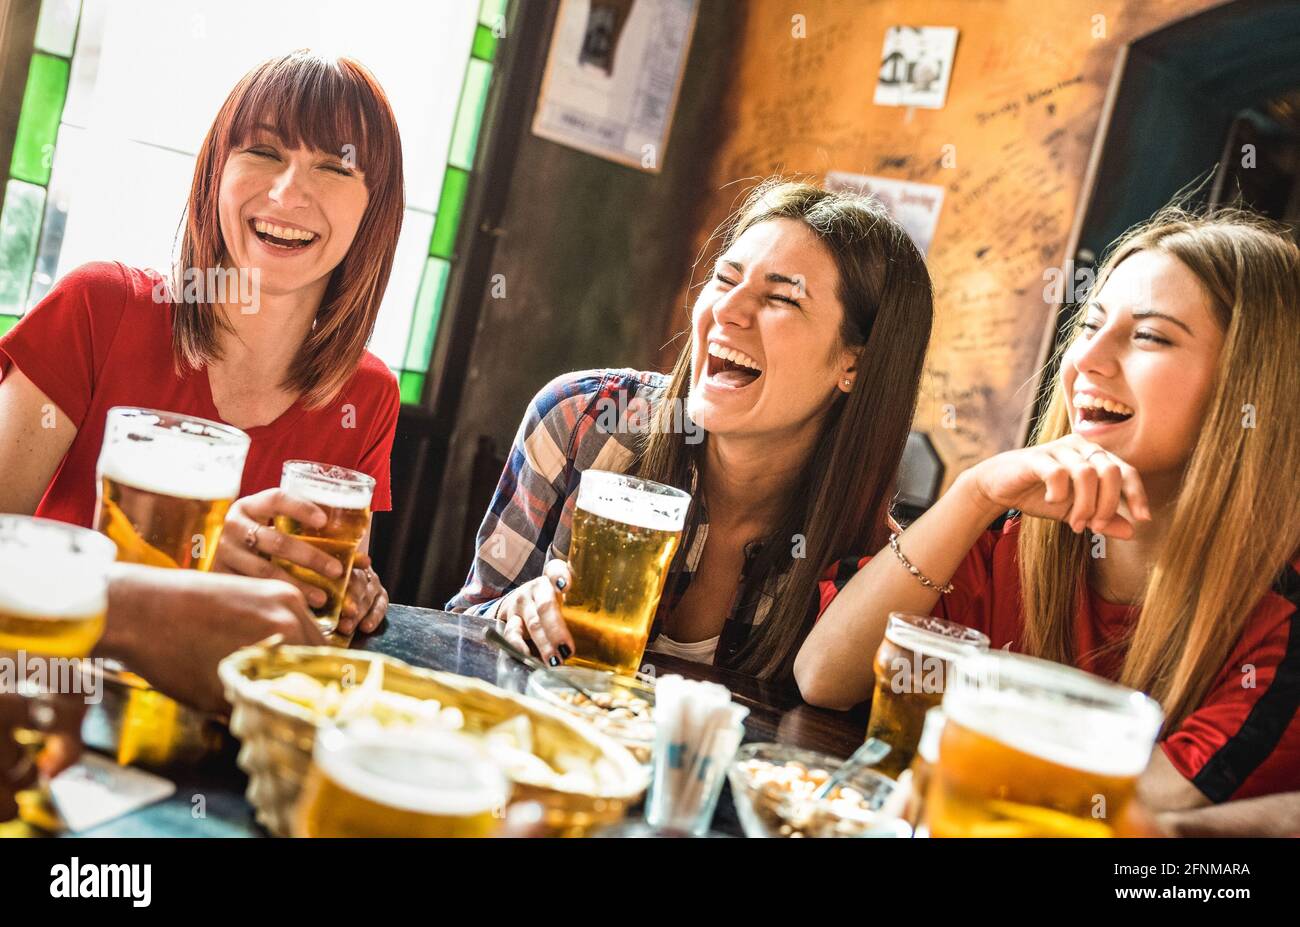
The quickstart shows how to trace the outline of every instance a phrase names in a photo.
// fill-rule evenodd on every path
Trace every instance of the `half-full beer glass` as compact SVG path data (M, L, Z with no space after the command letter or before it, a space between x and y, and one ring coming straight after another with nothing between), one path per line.
M275 528L282 533L303 540L335 559L344 568L339 579L332 579L305 567L277 558L273 562L299 580L323 590L327 597L324 605L314 610L319 628L326 634L336 631L359 543L370 527L371 503L375 480L367 474L341 467L300 460L284 462L280 487L287 495L316 504L328 516L324 526L317 528L303 524L288 516L276 516Z
M225 515L239 493L244 463L250 446L250 436L230 426L188 416L146 409L115 407L108 411L102 448L98 463L99 503L96 527L116 542L120 560L159 567L208 569L214 558Z
M986 635L962 625L929 616L892 613L889 618L885 634L874 660L875 685L866 737L875 737L890 745L891 751L875 766L879 771L894 778L911 764L919 742L927 711L941 703L953 661L967 654L987 649L990 641Z
M588 469L582 475L573 517L569 564L573 582L564 590L563 616L577 648L569 662L626 675L636 674L692 497L678 489L628 475Z
M936 837L1112 837L1148 762L1163 719L1159 705L1145 695L1069 666L1000 651L990 651L963 658L955 664L942 707L946 718L926 804L930 834Z
M492 835L501 823L510 791L508 779L473 740L453 732L415 728L384 728L365 719L340 727L322 729L316 739L312 764L297 808L297 835L307 837L483 837Z

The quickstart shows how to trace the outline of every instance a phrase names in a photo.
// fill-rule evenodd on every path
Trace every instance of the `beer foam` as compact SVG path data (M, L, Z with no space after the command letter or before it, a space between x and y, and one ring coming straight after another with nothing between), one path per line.
M681 530L690 501L689 494L675 490L670 495L628 485L628 481L635 483L644 482L637 479L603 471L584 471L575 506L597 517L654 531L676 532Z
M103 614L107 608L107 586L103 565L86 562L86 558L79 558L47 551L40 558L17 554L7 549L0 555L0 613L36 619L60 620Z
M350 741L335 749L317 749L315 758L323 773L341 787L361 797L395 809L430 815L468 816L503 806L509 789L502 773L465 738L440 732L433 740L413 729L378 730Z
M983 692L974 698L945 698L943 709L948 719L1019 751L1068 768L1104 776L1127 777L1140 774L1147 766L1153 745L1154 729L1141 718L1119 716L1103 709L1067 704L1060 701L1031 699L1018 692Z
M286 479L282 481L281 488L290 495L323 507L360 510L368 507L371 500L371 489L360 484L350 486L340 486L328 485L308 479Z
M105 442L98 464L99 475L135 489L178 498L198 500L233 499L239 496L242 473L242 459L237 466L229 459L212 460L210 443L188 436L170 436L164 434L151 440L137 443L127 441Z
M901 648L913 650L922 657L935 657L947 662L987 648L987 638L981 635L983 648L978 639L974 637L964 639L916 629L908 625L888 627L885 635L888 640Z

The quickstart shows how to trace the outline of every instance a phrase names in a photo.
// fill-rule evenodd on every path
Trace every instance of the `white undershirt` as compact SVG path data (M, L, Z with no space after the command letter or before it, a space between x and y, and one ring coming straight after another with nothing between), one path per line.
M711 663L717 648L719 635L697 642L686 643L674 641L665 634L661 633L647 646L647 651L660 653L694 662Z

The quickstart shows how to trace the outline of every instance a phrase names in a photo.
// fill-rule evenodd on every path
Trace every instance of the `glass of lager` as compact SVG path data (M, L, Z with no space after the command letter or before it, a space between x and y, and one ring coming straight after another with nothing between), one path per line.
M96 527L116 543L119 561L163 568L210 569L227 513L239 493L245 459L252 440L238 428L190 416L143 408L113 407L107 413L103 443L97 466L98 500ZM202 720L162 694L150 688L131 688L123 714L118 743L118 762L124 765L140 760L156 764L171 762L183 749L204 749Z
M307 837L490 837L502 822L510 793L510 781L474 740L456 732L416 727L385 728L370 720L358 720L341 727L325 727L317 734L312 763L297 809L297 836Z
M1002 651L989 651L957 661L943 702L944 723L925 808L931 837L1112 837L1135 793L1137 779L1147 765L1163 719L1159 704L1138 692L1068 666Z
M323 590L327 596L325 604L314 611L319 628L326 634L334 633L338 624L359 543L369 529L371 517L370 505L376 480L366 474L345 468L301 460L284 462L280 487L289 496L313 503L324 511L328 521L320 529L305 525L288 516L276 516L275 527L281 533L303 540L337 560L344 569L338 579L328 578L308 568L277 558L274 563L301 581Z
M984 634L962 625L929 616L891 613L884 637L874 659L875 685L866 737L875 737L890 745L891 750L874 768L894 779L910 765L920 740L926 712L941 703L953 661L967 654L988 649L989 639Z
M99 500L96 528L117 542L120 560L159 567L208 569L213 561L226 514L239 493L244 463L250 446L250 436L231 426L178 414L138 408L114 407L108 411L102 448L97 467Z
M109 539L90 530L56 521L12 515L0 515L0 653L11 654L21 651L38 656L72 658L87 657L103 633L107 603L108 570L115 558L116 548Z
M625 675L636 674L692 497L678 489L628 475L588 469L582 475L573 516L569 563L573 581L564 591L562 613L577 650L569 662Z
M108 577L117 549L109 539L88 529L51 520L0 514L0 656L16 662L16 690L39 695L43 691L70 694L82 692L79 659L88 656L103 633L108 601ZM43 789L21 793L18 800L23 819L42 828L57 829L59 822L50 809ZM36 731L22 731L17 739L34 753L41 749L45 737Z

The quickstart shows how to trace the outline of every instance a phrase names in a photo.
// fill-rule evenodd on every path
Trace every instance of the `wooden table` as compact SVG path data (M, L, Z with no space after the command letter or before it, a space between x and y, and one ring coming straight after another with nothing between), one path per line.
M238 837L265 836L243 794L248 780L236 767L237 744L230 742L226 749L195 766L160 771L177 784L177 792L166 800L82 833L77 836L205 836ZM653 664L656 676L675 674L727 685L736 701L748 708L745 742L776 741L844 757L862 743L867 720L865 706L847 714L816 709L804 704L792 688L779 687L722 669L649 652L643 662ZM483 641L482 634L488 621L474 616L396 605L390 607L385 622L376 633L356 638L351 647L390 655L414 665L476 677L515 692L523 692L529 674ZM106 748L111 738L112 720L103 710L92 710L84 733L90 747ZM740 830L729 795L725 791L713 824L717 833L739 835Z

